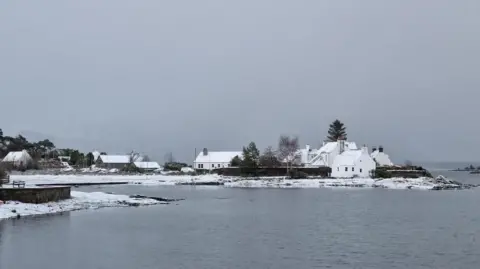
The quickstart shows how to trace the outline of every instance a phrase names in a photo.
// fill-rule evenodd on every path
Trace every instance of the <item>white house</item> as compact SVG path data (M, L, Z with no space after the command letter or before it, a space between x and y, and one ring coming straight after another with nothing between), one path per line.
M2 163L13 166L14 167L25 167L25 168L31 165L33 161L32 157L29 154L26 150L21 150L23 151L18 151L10 152L6 155L2 161Z
M378 150L374 148L372 154L371 152L371 156L376 162L379 166L393 166L393 162L390 159L388 154L384 153L384 150L382 146L381 145L378 149Z
M332 167L333 163L335 159L340 153L340 152L352 150L357 150L357 146L355 142L350 142L341 140L334 142L324 142L323 146L319 149L311 149L308 144L305 149L300 149L297 153L300 157L301 163L306 167L318 167L325 166Z
M194 162L193 168L196 169L213 170L213 169L230 167L231 160L236 156L242 158L242 151L215 151L209 152L206 148L201 152L199 153Z
M344 178L361 177L363 178L370 177L372 172L376 169L376 164L372 157L369 154L367 146L359 150L348 150L344 151L337 156L333 162L332 167L332 171L331 176L335 178Z

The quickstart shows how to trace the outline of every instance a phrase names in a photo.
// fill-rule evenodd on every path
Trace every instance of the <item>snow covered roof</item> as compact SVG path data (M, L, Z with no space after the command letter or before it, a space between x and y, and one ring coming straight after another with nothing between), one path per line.
M134 162L134 164L137 168L144 169L159 169L161 168L159 164L156 162L145 162L142 161L138 162Z
M381 166L392 166L393 164L389 157L386 153L375 150L377 151L372 152L370 156Z
M29 154L26 150L21 150L23 151L16 151L10 152L4 157L3 162L24 162L32 160L31 156Z
M346 151L339 155L335 158L334 162L336 165L345 166L351 166L355 165L355 161L362 155L362 150L348 150L350 151Z
M130 155L100 155L100 158L103 163L117 163L126 164L130 163Z
M328 142L324 145L318 150L318 153L320 153L324 152L329 153L333 151L337 148L338 142L336 141L334 142ZM345 150L356 150L358 149L355 142L349 142L345 141Z
M204 152L200 152L195 161L197 163L228 163L236 156L240 157L241 159L243 153L240 151L232 151L234 152L226 151L216 151L218 152L213 151L209 151L206 156L202 153Z

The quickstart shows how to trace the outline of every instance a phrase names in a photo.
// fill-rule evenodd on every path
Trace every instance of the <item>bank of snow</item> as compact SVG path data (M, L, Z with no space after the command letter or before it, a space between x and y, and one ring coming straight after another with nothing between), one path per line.
M431 190L440 185L434 183L428 178L415 178L417 179L395 178L385 179L376 181L370 178L344 179L300 179L296 180L292 179L283 179L277 178L275 179L245 180L237 180L225 183L225 186L230 187L257 188L263 188L267 187L272 188L331 188L335 187L364 188L377 188L400 189L412 189Z
M85 209L97 209L107 207L117 207L140 206L159 204L163 202L152 199L132 198L126 195L119 195L96 192L89 193L73 191L71 193L72 198L64 201L41 204L26 204L13 201L9 201L2 205L0 205L0 219L14 218L20 216L26 216L52 214L57 213Z

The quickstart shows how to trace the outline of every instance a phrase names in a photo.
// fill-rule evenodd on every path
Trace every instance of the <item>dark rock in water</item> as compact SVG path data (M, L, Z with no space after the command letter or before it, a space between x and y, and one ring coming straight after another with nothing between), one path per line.
M171 199L159 197L152 197L140 195L131 195L130 198L139 199L152 199L157 201L166 202L173 202L185 200L186 199Z
M213 181L211 182L182 182L175 184L178 185L190 185L207 186L220 186L225 184L223 182Z
M432 188L432 190L458 190L469 189L480 186L477 184L466 184L453 180L448 179L441 175L437 177L431 182L438 184L442 184Z

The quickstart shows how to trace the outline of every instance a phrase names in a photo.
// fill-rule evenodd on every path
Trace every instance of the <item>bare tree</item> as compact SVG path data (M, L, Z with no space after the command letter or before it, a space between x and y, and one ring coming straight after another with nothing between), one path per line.
M291 137L283 135L279 137L278 154L281 162L286 162L287 166L287 174L288 172L289 165L291 166L296 157L296 153L299 147L299 141L298 137Z
M277 153L273 148L273 147L270 146L266 148L263 153L260 157L259 161L259 165L265 167L275 167L280 166L280 161L278 160Z
M148 155L144 155L143 157L143 161L146 162L150 162L151 160L149 156Z
M165 163L170 163L175 162L175 160L174 156L172 152L169 152L165 154L164 159Z

